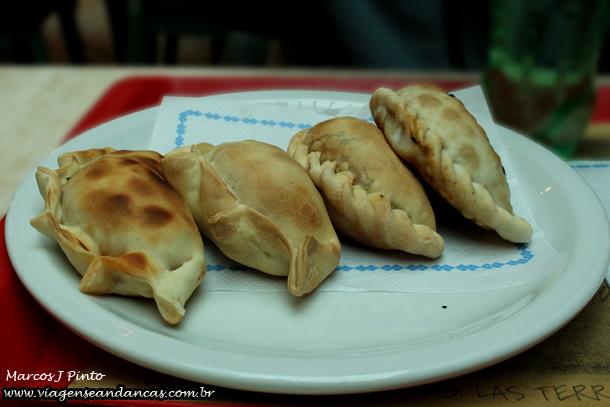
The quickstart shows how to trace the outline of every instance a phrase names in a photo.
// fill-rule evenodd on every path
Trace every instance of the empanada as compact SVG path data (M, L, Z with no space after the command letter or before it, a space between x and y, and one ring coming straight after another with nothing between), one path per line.
M230 258L249 267L269 274L288 277L288 288L291 294L298 296L311 292L335 269L339 262L341 250L340 244L321 197L305 171L280 148L261 142L249 140L238 142L226 143L215 146L205 143L182 147L167 154L161 163L167 180L186 198L200 231L207 236Z
M45 212L29 221L38 231L57 241L69 260L81 275L80 291L92 294L116 294L154 298L161 314L167 322L174 324L180 321L184 314L184 304L205 276L206 268L203 241L184 198L166 182L162 175L160 163L161 155L151 151L118 151L110 148L65 153L58 157L59 169L52 171L45 167L39 167L36 176L40 192L45 200Z
M375 91L370 101L370 108L375 121L396 153L415 168L427 183L451 205L482 228L495 231L504 239L518 243L528 242L532 235L532 227L525 219L515 216L511 205L509 188L500 158L490 144L485 132L460 101L439 88L429 85L414 85L395 92L385 88Z
M374 124L351 117L340 117L319 123L310 129L302 130L293 137L288 148L288 153L308 171L311 178L324 197L330 217L337 231L367 245L381 249L396 249L433 258L440 257L444 248L444 241L437 233L434 213L421 183L391 149L380 130Z

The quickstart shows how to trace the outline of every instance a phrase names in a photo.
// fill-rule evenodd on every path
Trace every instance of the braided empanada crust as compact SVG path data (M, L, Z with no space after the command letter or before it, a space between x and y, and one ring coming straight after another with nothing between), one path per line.
M485 132L460 101L439 88L429 85L414 85L395 92L389 89L381 88L374 92L370 102L370 108L374 119L395 152L418 172L421 177L451 205L482 228L496 231L502 238L515 243L529 243L533 230L528 221L515 215L510 200L510 191L500 158L491 145Z
M420 182L391 149L380 131L374 124L351 117L341 117L322 122L310 129L302 130L293 137L288 148L288 153L307 170L311 178L322 194L334 226L341 233L364 244L381 249L389 250L393 249L434 258L439 257L444 249L444 241L436 231L436 224L431 205Z

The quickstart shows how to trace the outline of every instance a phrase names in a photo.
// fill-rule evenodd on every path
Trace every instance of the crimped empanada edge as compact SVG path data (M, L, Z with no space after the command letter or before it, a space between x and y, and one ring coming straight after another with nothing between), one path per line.
M458 164L454 163L450 153L443 148L444 139L417 120L417 115L398 94L388 89L380 88L373 94L370 104L371 112L376 123L383 132L390 145L399 156L414 167L430 186L434 189L451 205L482 228L495 230L502 238L515 243L528 243L534 231L528 221L497 205L489 191L482 185L473 181L467 169ZM406 153L406 150L416 151L417 159ZM426 161L422 166L417 160ZM388 120L394 123L388 127ZM411 132L412 127L419 131ZM460 193L459 188L466 192ZM491 211L486 209L493 206Z
M408 214L402 209L392 209L389 201L388 194L378 192L370 193L361 186L352 184L356 176L348 170L335 173L337 163L329 161L320 162L320 153L308 149L303 140L308 130L301 131L294 136L289 144L288 153L307 170L313 182L323 194L328 202L350 221L349 216L360 216L360 209L368 211L371 216L381 221L386 220L390 217L401 225L397 228L393 222L381 222L385 230L392 236L384 242L363 240L347 230L342 230L343 233L365 244L384 250L397 249L413 254L422 255L432 258L440 257L444 249L444 241L441 236L427 225L413 224ZM357 209L355 203L361 201L369 204ZM336 196L331 196L330 192L337 189L343 192ZM375 226L367 226L367 231L372 231L371 227L377 226L380 222L374 222ZM361 224L367 223L365 219L360 219ZM416 236L417 240L410 239L411 236ZM335 184L333 189L329 183Z

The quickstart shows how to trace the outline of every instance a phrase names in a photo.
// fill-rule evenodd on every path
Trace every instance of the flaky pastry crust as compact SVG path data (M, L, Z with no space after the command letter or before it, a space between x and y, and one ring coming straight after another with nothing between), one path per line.
M211 239L228 257L251 268L276 276L288 276L288 289L292 295L301 296L314 290L338 265L341 252L341 247L320 195L304 170L281 149L258 141L247 140L242 142L226 143L215 146L205 143L183 147L168 153L162 161L163 170L168 180L186 199L201 232Z
M185 313L184 304L205 276L206 264L202 239L184 199L163 178L160 165L161 154L150 151L118 151L112 148L79 151L63 154L58 157L59 168L54 171L42 166L36 172L38 187L45 201L45 212L30 220L31 225L44 235L57 241L69 260L81 275L80 291L91 294L115 294L154 298L161 314L167 322L174 324L180 321Z

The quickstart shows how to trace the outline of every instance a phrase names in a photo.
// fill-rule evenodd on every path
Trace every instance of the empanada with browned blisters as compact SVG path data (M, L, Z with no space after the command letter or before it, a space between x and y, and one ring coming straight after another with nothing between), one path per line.
M185 303L206 274L206 263L202 238L183 197L164 180L160 165L161 155L151 151L118 151L110 148L65 153L58 157L59 168L55 171L39 166L36 177L40 191L45 200L45 212L29 221L38 231L57 241L69 260L81 275L80 291L92 294L116 294L154 298L161 314L167 322L174 324L183 319Z
M336 268L340 259L341 247L321 197L305 171L280 148L261 142L248 140L239 142L226 143L215 146L205 143L182 147L167 154L162 161L163 171L168 180L186 199L201 232L207 236L230 258L249 267L269 274L288 277L288 288L291 294L298 296L311 292Z
M512 242L523 243L530 241L533 231L531 225L525 219L515 216L510 200L510 191L500 158L491 145L485 132L460 101L439 88L429 85L413 85L395 92L389 89L381 88L375 91L370 101L370 108L375 121L396 153L415 168L427 183L451 205L482 228L495 231L503 238Z
M351 117L340 117L321 122L309 129L302 130L293 137L288 148L288 153L307 170L311 178L324 197L330 217L337 231L364 244L381 249L395 249L432 258L440 257L444 248L444 241L437 233L434 213L422 185L389 146L382 133L374 124Z

